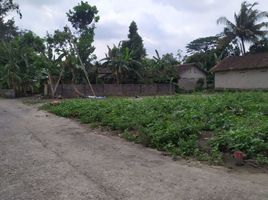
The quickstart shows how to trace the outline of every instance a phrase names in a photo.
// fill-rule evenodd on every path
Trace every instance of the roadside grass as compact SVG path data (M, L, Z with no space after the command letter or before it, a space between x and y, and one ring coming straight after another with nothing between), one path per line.
M45 104L42 108L59 116L79 119L83 123L98 124L121 132L124 138L162 151L166 151L174 155L178 155L184 157L190 157L215 163L221 163L224 154L231 154L236 151L240 151L246 154L246 159L253 160L260 164L268 165L268 93L264 92L227 92L206 95L202 94L181 95L166 97L148 97L140 99L122 98L109 98L105 100L90 100L86 99L68 100L63 101L58 105Z

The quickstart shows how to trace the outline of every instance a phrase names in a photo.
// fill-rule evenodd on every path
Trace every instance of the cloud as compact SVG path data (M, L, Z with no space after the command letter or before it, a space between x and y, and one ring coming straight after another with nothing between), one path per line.
M47 1L41 0L16 0L14 1L21 5L24 4L24 5L29 4L27 5L35 6L46 5L57 4L57 1L53 0L45 0Z
M225 16L232 20L234 12L238 12L242 1L234 0L179 0L144 0L140 1L134 0L91 0L90 3L97 6L101 18L97 26L95 39L96 53L101 59L107 51L107 45L119 44L118 42L127 38L129 24L134 20L138 23L139 33L143 38L145 46L149 55L154 55L154 50L158 49L160 53L164 53L171 52L176 53L178 49L184 49L187 43L199 37L203 37L218 34L223 30L223 27L216 24L216 20L221 16ZM23 18L22 20L17 19L17 24L24 29L30 29L43 37L47 31L52 32L56 29L62 29L68 23L67 18L65 13L80 2L79 0L17 0L21 7ZM258 8L261 10L268 7L268 0L258 0L260 4Z
M106 21L106 22L98 24L97 25L96 31L95 33L96 37L94 37L98 40L104 40L102 41L113 39L123 38L127 30L125 26L118 23L114 21Z

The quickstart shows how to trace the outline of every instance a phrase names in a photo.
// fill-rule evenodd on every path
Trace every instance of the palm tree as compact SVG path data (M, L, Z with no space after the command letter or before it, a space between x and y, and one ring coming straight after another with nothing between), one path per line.
M229 38L230 42L231 42L236 39L240 41L242 53L244 54L246 53L245 42L252 42L254 43L263 38L268 34L268 32L266 28L268 27L268 22L263 22L264 18L268 17L268 12L262 11L255 9L255 6L259 4L257 3L250 4L245 1L243 2L242 2L240 11L238 14L234 13L235 24L230 21L225 17L220 17L217 21L218 24L223 24L226 26L224 30L224 33L227 38Z
M154 71L154 77L156 77L157 82L164 82L164 84L167 80L170 83L179 78L177 72L177 66L179 63L173 55L174 54L167 54L160 56L159 52L156 50L155 49L156 55L157 56L153 56L155 70Z

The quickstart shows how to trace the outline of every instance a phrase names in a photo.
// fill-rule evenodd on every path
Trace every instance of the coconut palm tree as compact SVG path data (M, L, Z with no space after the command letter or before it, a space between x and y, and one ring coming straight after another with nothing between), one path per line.
M225 17L220 17L217 21L218 24L223 24L226 26L224 30L225 35L230 41L231 42L236 39L240 40L241 46L241 50L244 55L246 52L245 43L248 42L252 42L254 43L259 40L266 36L268 33L267 29L268 25L268 22L264 22L263 20L268 17L268 12L264 11L260 11L257 9L255 9L255 6L259 4L257 3L250 4L245 1L241 3L241 8L238 14L234 14L235 23L233 23Z

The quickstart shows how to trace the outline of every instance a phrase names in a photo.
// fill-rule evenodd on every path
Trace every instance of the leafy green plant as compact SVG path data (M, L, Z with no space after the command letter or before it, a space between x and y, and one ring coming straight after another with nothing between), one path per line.
M222 154L225 153L232 153L236 151L241 151L246 154L246 159L254 159L264 163L268 160L268 117L263 111L268 107L268 93L262 92L255 92L233 93L227 92L207 95L200 94L182 95L167 97L148 97L140 100L119 98L109 98L105 100L67 100L56 106L46 105L43 108L60 116L67 117L74 117L85 123L97 123L103 126L107 126L114 130L118 130L123 133L123 137L129 140L137 142L156 149L170 152L171 154L178 155L185 157L191 156L200 159L220 163ZM208 146L210 150L204 150L198 145L201 134L205 131L211 132L211 138L208 138Z

